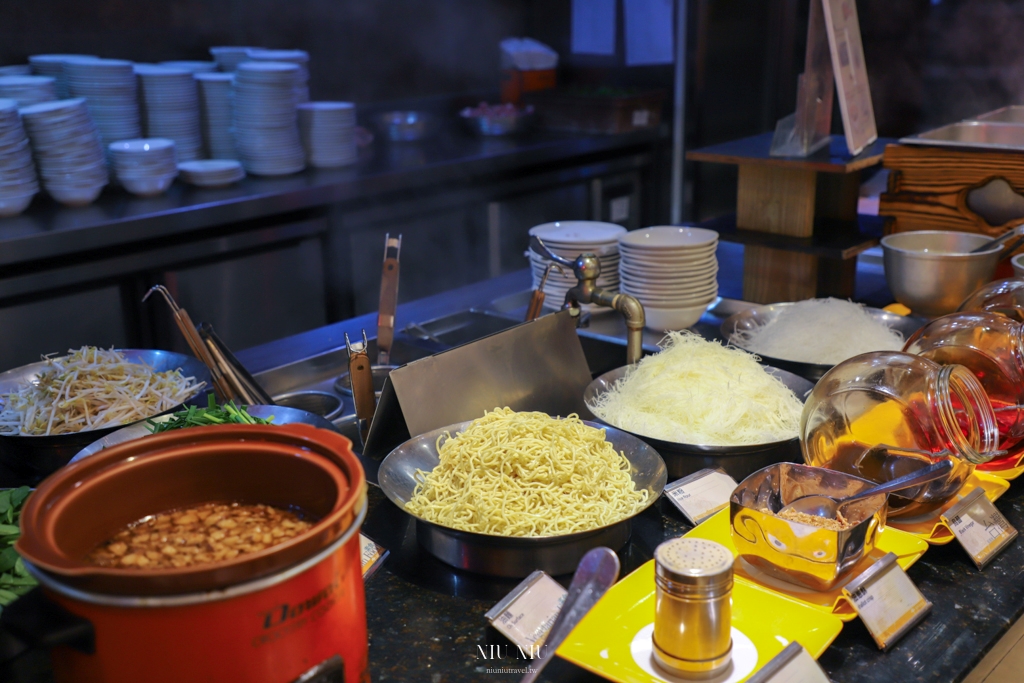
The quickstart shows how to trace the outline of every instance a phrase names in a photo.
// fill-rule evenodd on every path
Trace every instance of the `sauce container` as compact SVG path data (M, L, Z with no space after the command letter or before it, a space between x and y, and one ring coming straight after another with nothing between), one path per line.
M43 588L27 602L37 608L26 615L17 602L2 614L4 626L20 636L33 630L18 620L45 612L58 623L74 621L82 632L73 642L52 649L54 676L57 683L171 683L206 680L224 683L289 683L293 681L361 683L368 680L366 619L358 531L366 512L366 477L345 436L295 423L283 426L238 425L186 429L141 438L100 452L60 470L41 484L22 511L22 535L16 547ZM316 521L311 529L283 543L227 561L190 567L147 570L97 567L83 559L90 551L126 525L147 515L208 502L261 503L304 512Z

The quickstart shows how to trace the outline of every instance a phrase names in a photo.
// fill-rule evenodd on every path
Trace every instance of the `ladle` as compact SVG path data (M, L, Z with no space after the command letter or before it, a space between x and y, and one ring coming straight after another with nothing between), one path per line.
M829 519L836 519L839 506L857 500L863 499L879 493L887 493L930 482L948 475L953 467L953 462L947 458L917 471L869 488L853 495L839 499L822 494L812 494L796 499L781 509L777 515L781 516L784 512L791 511Z

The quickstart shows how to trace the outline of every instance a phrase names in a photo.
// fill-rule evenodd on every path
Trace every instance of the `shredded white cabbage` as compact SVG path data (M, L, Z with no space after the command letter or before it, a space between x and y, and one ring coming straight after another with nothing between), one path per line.
M768 443L795 438L798 433L803 404L783 382L766 371L751 354L734 347L727 347L689 332L669 332L661 343L662 352L644 358L632 368L590 407L594 414L612 425L637 434L677 443L716 446L730 446Z
M900 333L873 319L864 306L853 302L832 298L806 300L782 308L778 316L766 324L753 329L733 332L732 343L761 356L799 362L834 365L859 354L875 351L902 349L904 341Z
M128 423L153 416L183 403L200 390L206 384L191 377L183 377L179 370L157 372L146 364L128 361L123 354L115 350L104 350L89 346L69 352L69 356L46 359L48 365L36 379L15 392L0 396L0 435L55 435L95 429Z

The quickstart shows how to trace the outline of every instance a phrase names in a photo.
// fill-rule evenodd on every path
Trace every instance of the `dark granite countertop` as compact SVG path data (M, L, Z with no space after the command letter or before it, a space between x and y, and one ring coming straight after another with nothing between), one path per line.
M0 219L0 267L59 257L176 235L195 230L447 182L471 182L515 169L524 169L649 144L667 135L665 126L621 135L592 135L539 131L508 138L479 138L456 127L454 121L429 138L413 143L390 143L380 140L362 151L358 163L341 169L311 169L295 175L276 177L248 177L240 183L223 189L203 189L176 182L166 194L151 198L135 197L120 189L107 188L94 204L79 208L65 207L39 195L23 215Z

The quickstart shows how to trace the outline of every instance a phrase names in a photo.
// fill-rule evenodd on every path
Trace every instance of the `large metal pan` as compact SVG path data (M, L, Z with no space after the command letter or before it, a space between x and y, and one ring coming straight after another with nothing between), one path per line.
M520 578L540 568L552 576L573 572L583 555L592 548L604 545L618 551L627 543L631 532L631 518L594 530L550 537L509 537L461 531L438 525L413 515L416 519L417 535L420 544L435 557L454 567L492 576ZM471 420L425 433L408 441L391 452L381 463L378 473L378 482L385 495L403 511L416 486L416 470L429 471L440 463L435 442L445 430L454 435L467 427ZM605 429L607 440L629 460L634 484L638 490L648 490L649 496L645 509L654 503L662 493L667 480L666 465L656 451L639 439L621 430L586 421L589 426Z
M776 442L738 446L716 446L671 442L627 431L645 442L660 454L666 464L669 476L673 481L703 469L722 469L739 482L750 474L766 466L781 462L802 462L802 456L798 437ZM594 405L598 397L607 391L627 373L627 365L599 376L588 385L584 395L584 400L588 407ZM811 382L790 372L776 368L766 368L769 372L776 375L802 402L814 386ZM602 425L610 423L595 418Z
M721 334L730 344L745 349L742 340L737 338L737 332L746 332L767 324L776 318L784 309L796 305L792 303L776 303L767 305L758 305L730 316L721 323L720 330ZM761 362L765 365L791 372L810 381L815 382L834 366L830 365L801 362L759 355ZM873 319L901 333L906 340L928 321L914 316L902 316L879 309L868 307L866 309Z
M116 425L107 428L48 436L0 436L0 462L25 479L36 483L63 466L85 446L125 426ZM210 387L210 374L205 365L194 357L160 350L121 349L121 353L130 361L146 363L158 372L179 369L184 376L190 376ZM19 367L0 374L0 395L14 392L36 378L48 366L44 361ZM178 410L181 406L176 406L164 412Z
M277 425L300 423L332 431L338 431L331 422L319 415L303 410L281 406L253 405L245 408L250 415L265 419L274 418L272 424ZM149 426L145 420L114 431L82 449L69 461L73 463L95 454L107 448L150 435ZM153 422L162 422L171 419L170 413L156 417Z

